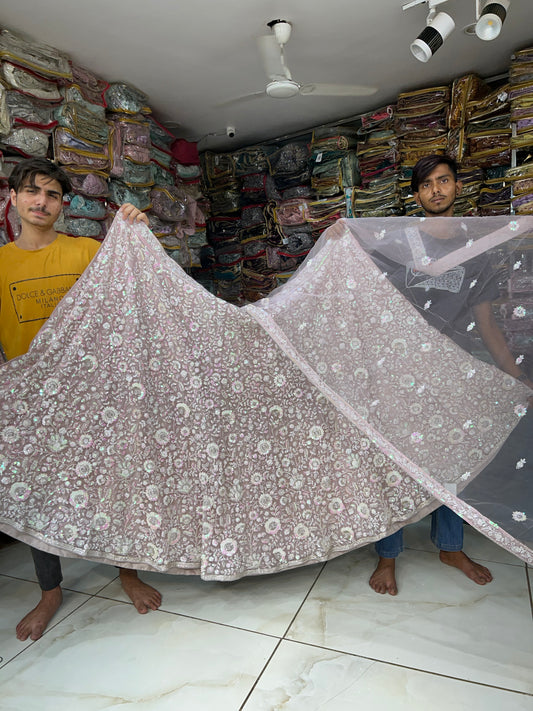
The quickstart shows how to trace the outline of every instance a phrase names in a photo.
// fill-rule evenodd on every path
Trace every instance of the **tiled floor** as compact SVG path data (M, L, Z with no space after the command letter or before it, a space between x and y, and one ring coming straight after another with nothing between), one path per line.
M478 587L458 572L441 565L429 541L427 520L406 530L406 549L399 562L400 595L396 598L374 594L366 584L376 558L369 547L321 565L226 584L202 582L196 578L143 574L143 578L160 589L164 597L161 610L140 617L123 596L114 568L80 561L64 560L65 602L41 641L20 643L14 636L15 623L39 598L28 547L17 543L0 548L0 708L4 711L197 711L408 711L479 711L533 711L533 627L531 589L533 570L467 528L465 550L478 560L488 561L495 580L487 587Z

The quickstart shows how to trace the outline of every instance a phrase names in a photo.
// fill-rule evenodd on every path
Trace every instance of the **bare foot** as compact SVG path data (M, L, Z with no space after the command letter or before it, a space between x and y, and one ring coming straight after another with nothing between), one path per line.
M484 585L491 582L493 578L489 570L485 567L473 561L462 551L441 551L439 555L441 562L459 569L470 579L479 585Z
M381 594L387 593L394 596L398 594L395 575L395 558L386 558L380 557L378 564L369 581L369 584L374 591Z
M126 569L121 568L119 573L122 586L124 591L132 601L135 607L140 614L145 614L150 610L157 610L161 604L162 599L161 595L156 589L140 580L136 570Z
M62 601L62 592L60 586L58 586L49 591L41 591L41 600L18 624L16 628L16 635L18 640L25 641L29 636L31 640L38 640L42 635L48 624L60 606Z

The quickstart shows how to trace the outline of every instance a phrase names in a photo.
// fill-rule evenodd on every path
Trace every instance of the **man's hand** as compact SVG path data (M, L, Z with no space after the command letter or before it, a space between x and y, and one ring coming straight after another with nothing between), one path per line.
M131 203L124 203L120 208L119 212L123 218L125 220L133 224L136 222L143 222L149 227L149 221L147 215L142 212Z

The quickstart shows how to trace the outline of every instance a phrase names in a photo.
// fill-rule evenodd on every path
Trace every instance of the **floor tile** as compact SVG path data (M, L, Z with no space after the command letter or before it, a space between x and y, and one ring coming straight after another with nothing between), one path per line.
M0 575L0 665L4 664L35 643L30 641L22 642L16 639L15 629L20 619L36 605L40 598L40 587L35 583L19 580ZM64 591L63 603L50 624L55 625L89 599L86 595L68 591ZM0 709L2 704L0 700Z
M85 560L61 557L61 562L64 579L62 585L65 588L89 594L94 594L100 590L118 575L117 569L113 566L95 563ZM28 545L18 542L0 549L0 573L25 580L36 581L32 556Z
M533 711L533 697L412 670L291 642L282 642L244 707L243 711L418 711L506 711Z
M375 564L375 556L366 548L329 562L289 631L288 638L392 663L533 694L533 626L529 612L529 600L524 567L492 563L494 581L486 586L477 586L458 571L442 565L436 555L407 549L400 558L398 580L400 593L396 598L376 594L368 587L368 580Z
M108 600L92 598L86 605L54 628L37 643L0 670L0 683L2 687L2 711L94 711L102 709L122 711L131 708L137 711L174 711L181 709L188 711L237 711L275 647L277 639L162 612L151 612L140 617L130 605Z
M202 619L217 622L267 634L282 636L286 630L320 571L323 565L313 565L274 575L248 577L231 583L224 583L204 581L196 576L178 576L141 572L140 577L160 591L163 598L161 609ZM117 579L100 592L101 596L123 601L128 601Z

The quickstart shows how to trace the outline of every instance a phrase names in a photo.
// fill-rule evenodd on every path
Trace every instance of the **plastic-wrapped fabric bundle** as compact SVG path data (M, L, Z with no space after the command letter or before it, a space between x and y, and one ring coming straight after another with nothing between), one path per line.
M73 103L83 107L86 110L97 116L100 120L105 121L106 116L105 107L99 104L92 103L86 100L84 95L78 85L67 85L62 88L62 93L66 102Z
M76 102L65 101L56 111L55 115L59 125L70 130L75 135L82 139L101 144L107 143L109 139L109 128L105 121L101 119L93 112L88 109L83 105Z
M8 134L2 137L2 143L9 148L16 150L26 157L46 157L48 153L50 134L45 131L27 127L13 128Z
M56 81L39 76L29 70L7 61L1 61L1 69L3 78L9 87L22 93L40 100L58 103L62 102L62 96Z
M118 207L127 202L131 203L140 210L144 211L149 209L152 205L150 194L150 188L131 188L121 181L112 178L109 182L109 202Z
M64 215L68 218L85 218L93 220L100 220L106 218L107 212L105 202L97 199L93 199L77 194L73 194L65 196L67 204L64 209Z
M54 158L64 165L91 170L95 170L108 173L110 166L108 147L106 144L101 144L79 138L66 128L58 127L54 130Z
M489 93L489 87L480 77L474 74L468 74L454 80L451 91L450 111L448 117L448 125L450 129L459 129L465 126L466 120L466 111L468 102L477 100Z
M28 41L6 29L1 29L0 34L0 58L28 68L42 75L50 77L72 78L71 69L67 57L51 46L33 41Z
M71 86L75 86L87 102L93 105L98 105L105 108L106 105L104 95L109 86L109 83L98 77L88 69L71 62L72 82Z
M308 207L309 201L305 199L294 198L294 199L284 201L277 205L274 210L276 222L280 225L292 225L305 223L309 218Z
M245 176L254 173L263 173L268 171L269 166L267 157L266 148L260 147L252 147L236 151L232 156L234 164L234 174L239 177Z
M148 123L137 118L115 118L110 121L111 132L110 137L111 177L122 178L125 168L125 159L141 165L149 166L151 157L151 143Z
M71 167L66 167L62 168L68 173L74 192L93 197L106 197L109 193L106 173L100 173L96 171L87 171L83 170L79 171Z
M54 108L48 103L39 101L17 91L8 91L6 94L6 102L12 126L19 125L23 125L49 130L55 127L58 124L54 117Z
M151 144L166 151L170 151L172 145L175 139L175 136L159 122L150 115L147 119L149 125Z
M53 313L27 353L0 367L0 429L3 474L0 484L0 528L40 548L65 555L136 568L202 575L205 579L230 580L251 574L270 573L328 559L375 541L420 518L443 502L497 543L529 563L533 562L532 490L528 402L531 391L521 382L468 352L453 339L469 342L469 306L492 294L493 270L489 247L512 261L512 246L533 227L533 218L343 220L324 234L292 279L268 298L240 309L214 298L174 265L145 226L116 222L89 268ZM441 294L452 296L450 308L438 308ZM518 299L516 319L527 310ZM387 260L388 274L375 262ZM41 412L37 423L28 414ZM529 366L515 351L522 368Z
M132 86L125 83L116 82L118 83L111 83L105 92L105 99L108 110L113 112L129 114L137 114L141 113L145 110L147 110L148 96Z
M56 224L58 231L71 236L76 237L80 236L89 237L97 239L103 239L105 232L105 227L103 219L98 220L82 217L71 217L65 214Z
M485 96L479 99L473 100L467 103L466 117L468 121L477 119L502 113L508 113L509 105L509 85L506 84L495 89Z
M173 186L175 183L175 175L171 172L163 168L158 164L152 161L150 165L151 169L151 176L152 184L161 185Z
M184 191L177 187L163 187L157 186L152 189L151 193L152 211L158 217L166 221L173 222L186 222L190 223L192 202Z
M8 93L5 89L4 85L0 81L0 135L7 134L10 130L12 125L10 113L7 98Z

